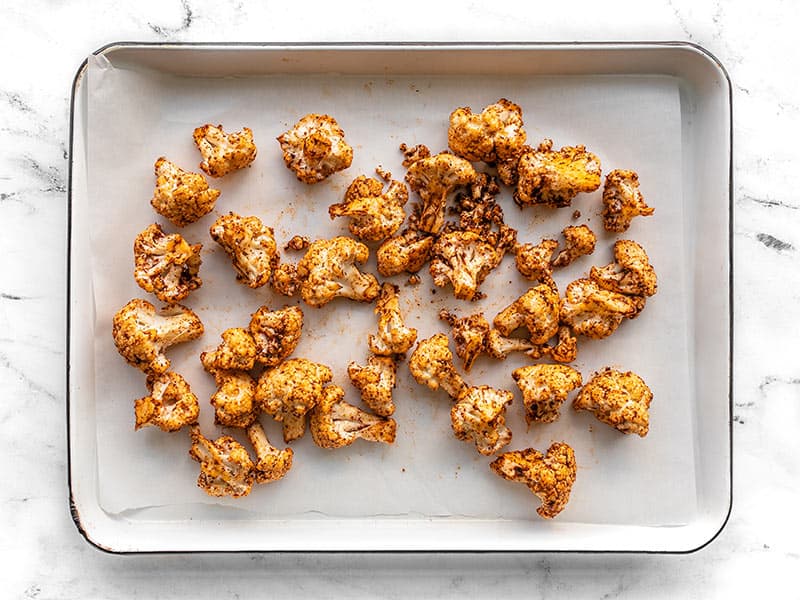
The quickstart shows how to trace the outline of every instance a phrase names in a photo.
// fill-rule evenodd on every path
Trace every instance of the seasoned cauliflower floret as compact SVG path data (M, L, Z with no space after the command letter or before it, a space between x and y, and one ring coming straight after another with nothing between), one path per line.
M559 244L556 240L548 239L544 239L536 245L528 243L516 246L516 266L519 273L528 279L549 285L553 281L552 276L553 265L551 263L551 258Z
M594 252L596 241L596 236L588 226L584 225L578 226L567 226L562 232L565 238L565 248L560 251L553 262L553 267L565 267L581 256L591 254Z
M541 499L541 505L536 512L543 518L549 519L555 517L566 507L576 476L577 466L572 448L564 442L553 442L545 455L532 448L502 454L489 465L497 475L507 480L523 483L537 496Z
M580 391L573 403L574 410L586 410L592 412L598 420L609 425L626 434L634 433L644 438L647 434L649 429L649 409L653 396L652 392L639 375L629 371L625 373L607 368L592 377Z
M300 281L297 274L297 265L289 263L279 263L277 267L273 270L271 282L273 290L282 295L290 297L294 296L297 292L300 286Z
M657 277L654 269L650 264L649 259L645 251L637 242L629 240L617 240L614 245L615 262L602 268L592 267L589 277L598 284L601 288L622 294L640 296L653 296L657 290Z
M543 283L530 289L497 315L493 322L494 327L504 336L509 336L517 329L523 327L528 330L531 343L536 344L544 344L557 333L559 322L559 310L560 304L558 294L554 289Z
M200 164L200 168L209 175L216 178L221 177L233 171L247 167L256 159L257 149L254 143L252 130L246 127L240 131L226 134L221 125L214 126L209 123L195 129L193 133L193 139L201 154L203 160Z
M228 370L211 370L217 385L217 390L212 396L210 401L215 410L215 423L220 426L246 428L254 422L258 415L258 405L255 399L255 382L247 372Z
M596 339L604 338L610 335L617 329L623 318L629 318L637 314L640 309L639 305L630 297L614 292L600 288L594 280L582 278L568 284L562 303L560 317L562 323L569 325L576 334Z
M340 448L351 444L358 438L368 441L391 444L395 441L396 431L396 422L392 419L369 414L344 401L344 391L341 387L334 385L325 387L321 398L310 414L310 430L315 444L322 448L329 449Z
M221 337L223 341L214 351L201 353L201 361L208 370L248 370L253 367L256 356L256 345L253 338L247 330L242 328L230 328L222 332Z
M290 447L280 450L271 444L261 424L256 421L247 428L247 435L255 451L257 459L253 469L256 482L260 484L269 483L283 478L292 467L293 459L293 451Z
M382 241L393 235L401 226L405 218L404 206L408 199L408 191L404 183L397 181L391 181L385 193L382 182L362 175L355 179L347 189L343 202L329 206L329 214L332 220L338 216L347 216L352 218L348 228L354 236L365 241Z
M603 203L604 207L602 214L605 230L620 233L626 232L635 216L651 216L654 212L654 208L648 206L639 188L638 174L633 171L621 170L614 170L607 174L603 194Z
M548 353L553 360L562 363L568 363L576 360L578 352L577 339L573 334L569 326L561 325L558 331L558 337L556 345L551 347L547 348Z
M149 374L146 383L149 395L135 401L135 430L145 426L156 426L167 433L177 431L184 426L196 423L199 415L199 401L183 377L175 372L167 372L160 374Z
M307 236L294 235L286 244L284 247L284 250L302 251L307 249L311 243L310 238Z
M500 264L505 251L486 241L484 237L472 231L452 231L439 236L431 251L432 258L429 268L434 284L441 287L452 283L456 299L473 300L478 292L478 288L492 270Z
M386 356L369 356L367 366L362 366L352 361L348 367L348 375L352 383L360 392L362 401L379 416L391 416L395 410L395 406L393 402L392 393L396 383L396 364L394 358Z
M422 159L429 158L431 155L429 148L423 144L419 144L412 147L407 146L404 142L398 147L404 156L404 160L402 161L402 165L407 168L416 162Z
M405 230L397 236L390 238L381 244L376 253L378 272L385 277L396 275L404 272L417 273L427 262L436 237L414 230Z
M515 352L523 352L538 358L538 347L526 339L507 337L503 336L497 329L490 329L486 338L486 351L492 357L499 360L505 360L510 353Z
M220 190L210 188L205 178L199 174L185 171L164 157L160 157L155 164L156 185L151 204L156 212L166 218L176 226L181 227L194 222L212 211L220 194Z
M456 345L456 354L462 359L465 372L469 372L475 360L485 349L490 326L482 312L459 318L445 309L441 309L439 317L450 325L453 339Z
M300 340L303 324L303 311L298 307L292 306L271 312L265 304L251 315L249 330L255 344L256 353L255 360L267 366L275 366L291 355L296 348Z
M526 421L529 425L533 422L538 423L551 423L556 421L559 417L561 406L565 401L569 392L579 387L582 382L581 374L572 367L565 365L537 364L516 369L512 372L512 376L523 394Z
M468 161L448 153L442 153L418 160L409 167L405 180L413 190L419 194L421 202L415 209L415 228L428 233L438 233L444 223L445 209L448 194L458 186L469 184L477 177L477 173Z
M455 368L453 361L453 356L448 346L448 338L445 334L439 333L430 338L420 341L409 359L409 369L416 382L433 390L444 389L452 398L456 399L467 386Z
M400 311L398 294L399 290L398 286L385 282L381 287L380 295L376 304L374 311L379 317L378 322L378 335L370 334L369 339L370 350L376 355L387 356L405 354L411 347L417 339L417 329L406 327Z
M512 432L505 424L505 407L513 401L513 393L508 391L496 389L483 385L476 387L469 387L464 390L451 410L451 424L456 437L460 440L473 442L481 454L486 455L493 454L508 444L512 438Z
M180 305L172 305L164 308L157 312L154 306L145 300L133 299L116 313L113 319L112 335L118 351L129 364L145 372L158 374L166 372L170 365L170 360L163 354L166 349L176 344L196 339L202 335L204 330L202 323L195 313L189 309Z
M237 274L236 279L252 288L258 288L268 283L279 259L273 229L264 225L259 218L254 216L242 217L232 212L218 218L210 229L210 236L220 245L231 258L233 266Z
M189 245L180 234L166 235L158 224L152 224L136 236L133 247L135 268L134 275L137 284L146 291L154 293L161 301L170 304L186 298L189 293L202 285L202 280L197 276L202 260L200 256L201 244Z
M256 390L256 399L263 411L274 417L276 421L282 422L284 439L287 443L303 436L305 432L305 415L316 405L322 394L323 386L331 380L333 375L329 367L303 358L294 358L285 361L274 368L266 370L260 377Z
M290 129L277 138L282 150L285 165L296 174L297 179L307 184L314 184L325 179L332 174L347 168L352 164L353 150L344 140L344 132L333 117L325 114L321 115L312 113L305 116Z
M455 154L471 162L481 161L492 164L500 160L519 155L522 151L526 140L526 133L523 126L521 107L502 97L495 103L485 107L480 114L473 114L470 107L460 107L451 113L448 134L448 145Z
M546 138L537 149L525 153L520 157L517 167L518 175L517 188L513 198L519 206L543 204L555 207L569 206L573 198L580 192L592 192L600 186L601 167L599 157L586 151L584 146L564 147L557 151L552 151L553 141Z
M367 246L350 238L340 236L327 240L318 240L311 244L306 253L297 266L297 276L301 283L300 289L303 300L308 304L315 307L321 307L337 297L343 297L362 302L371 302L380 294L380 286L372 274L360 272L356 266L367 261L370 252Z
M240 497L248 495L251 491L255 476L253 469L254 464L247 450L233 438L229 436L223 436L212 442L203 436L198 426L194 425L191 430L191 437L192 443L189 453L194 460L200 463L200 474L196 484L209 495L219 497L223 496Z

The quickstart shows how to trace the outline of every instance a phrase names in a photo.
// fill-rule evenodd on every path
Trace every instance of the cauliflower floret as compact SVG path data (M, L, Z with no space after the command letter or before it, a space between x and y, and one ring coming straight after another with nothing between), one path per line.
M481 161L492 164L498 161L520 155L526 140L526 133L523 126L521 107L502 97L495 103L485 107L480 114L473 114L470 107L460 107L451 113L448 134L448 144L455 154L471 162Z
M344 391L340 386L330 385L325 388L319 401L312 411L310 417L310 428L313 440L317 446L327 449L337 449L351 444L357 439L363 439L367 441L391 444L395 441L396 433L396 423L393 419L371 415L344 401Z
M475 180L477 174L472 166L468 161L448 153L441 154L418 160L409 167L405 180L413 190L419 194L422 203L415 207L415 228L428 233L438 233L444 223L445 208L448 194L459 185L466 185Z
M456 370L453 361L453 356L448 346L448 338L445 334L439 333L430 338L420 341L411 356L409 362L409 369L416 382L433 390L441 388L453 398L457 398L466 386L464 381Z
M293 451L290 447L280 450L271 444L261 424L256 421L247 428L247 435L256 453L257 460L253 469L256 482L260 484L269 483L283 478L292 467L293 457Z
M199 167L210 176L218 178L236 170L249 166L256 159L257 149L254 143L252 130L246 127L240 131L226 134L221 125L214 126L209 123L195 129L193 133L193 139L203 159Z
M376 253L378 270L381 275L388 277L405 272L414 273L418 272L428 260L435 238L419 231L406 229L397 236L390 238L381 244Z
M490 329L487 334L486 339L486 352L492 357L499 360L505 360L511 352L523 352L535 358L539 357L539 348L528 340L503 336L497 329Z
M210 236L220 245L231 258L233 266L237 274L236 279L252 288L258 288L268 283L273 271L277 266L279 258L273 229L264 225L256 216L242 217L232 212L218 218L210 229Z
M329 206L329 214L332 220L339 215L353 217L348 228L355 237L365 241L381 241L387 239L399 229L405 219L404 206L408 199L408 190L403 182L391 181L386 191L383 193L383 182L362 175L355 179L347 189L343 202Z
M398 286L385 282L381 287L380 295L376 304L374 311L379 317L378 322L378 335L369 334L369 349L376 355L388 356L405 354L411 347L417 339L417 329L406 327L399 307Z
M195 425L191 428L191 437L192 443L189 453L192 458L200 463L200 474L196 484L209 495L218 497L223 496L240 497L248 495L251 491L255 476L253 469L254 464L247 450L233 438L229 436L223 436L212 442L201 434L199 426Z
M490 327L482 312L460 318L443 308L439 313L439 317L450 325L453 339L456 345L456 354L462 359L465 372L469 372L475 360L485 349Z
M273 290L282 295L290 297L294 296L300 286L300 282L297 273L297 265L289 263L281 263L273 270L271 282Z
M609 425L626 434L636 433L641 437L647 436L649 428L649 408L654 395L639 375L629 371L625 373L607 368L601 372L594 374L592 378L580 391L573 403L574 410L587 410L593 413L598 420Z
M564 363L572 362L576 360L578 352L577 339L572 333L570 327L562 325L558 331L558 340L555 346L549 347L545 347L551 358L557 362Z
M296 348L300 340L303 324L303 311L298 307L292 306L271 312L265 304L251 315L249 330L255 343L256 354L254 359L265 366L275 366L291 355Z
M118 351L129 364L145 372L158 374L166 372L170 365L170 360L163 354L166 349L176 344L196 339L202 335L204 330L202 323L195 313L189 309L180 305L172 305L164 308L157 312L154 306L145 300L133 299L116 313L113 319L112 335Z
M300 289L303 300L311 306L321 307L339 296L362 302L372 302L380 292L380 287L376 279L372 274L360 272L356 266L367 261L370 252L367 246L350 238L340 236L327 240L318 240L313 242L297 266L297 276L301 283Z
M258 415L258 405L255 399L256 384L248 373L243 371L223 370L213 370L212 373L215 378L217 389L210 401L215 410L215 423L220 426L246 428L255 421Z
M490 464L491 469L498 475L507 480L523 483L537 496L541 499L542 503L536 512L543 518L550 519L559 514L565 507L569 500L571 490L576 477L577 466L572 448L564 442L553 442L544 455L532 448L504 453Z
M640 296L653 296L657 290L657 278L654 268L650 265L648 256L645 251L637 242L629 240L617 240L614 245L615 262L601 268L591 267L590 278L598 284L601 288L622 294Z
M290 129L277 138L282 150L285 165L296 174L297 179L307 184L314 184L325 179L332 174L347 168L352 164L353 150L344 140L344 132L333 117L325 114L321 115L312 113L305 116Z
M544 283L530 289L497 315L493 322L494 327L504 336L509 336L517 329L523 327L528 330L531 343L536 344L544 344L557 333L559 322L559 311L560 303L557 291Z
M263 411L274 417L276 421L282 422L284 441L288 443L303 436L305 432L305 415L316 405L322 394L323 386L332 380L333 375L329 367L303 358L287 359L275 368L266 370L260 377L256 390L256 399Z
M156 187L150 203L156 212L166 218L176 226L181 227L196 221L213 210L221 190L209 188L207 181L202 175L184 170L165 158L161 156L155 163Z
M496 177L482 173L478 173L476 179L468 186L467 190L456 195L455 205L450 212L459 214L459 222L457 226L449 223L444 227L446 232L457 230L470 231L477 234L485 241L504 254L515 247L517 231L506 225L502 208L495 200L500 191Z
M627 296L600 288L594 280L582 278L568 284L562 303L560 317L562 323L569 325L576 334L596 339L604 338L610 335L617 329L623 318L630 318L639 311L639 306L634 300Z
M146 291L154 293L164 303L173 303L186 298L191 291L202 286L202 280L197 276L202 260L200 256L201 244L189 245L180 234L166 235L158 224L152 224L136 236L133 247L135 268L134 275L137 284Z
M186 425L196 424L199 414L199 401L183 377L175 372L166 372L161 374L149 374L146 383L150 395L135 400L135 430L145 426L156 426L166 432L172 432L177 431Z
M253 338L248 331L242 328L230 328L222 332L221 337L223 341L214 351L201 353L201 361L210 373L213 370L249 370L253 367L256 356L256 345Z
M310 238L306 236L294 235L287 243L284 247L284 250L302 251L307 249L311 243Z
M362 401L379 416L391 416L395 410L392 395L392 391L396 383L396 363L392 357L384 356L369 356L367 366L362 366L352 361L348 367L348 375L352 383L360 392Z
M560 407L565 401L569 392L579 387L582 382L581 374L572 367L565 365L537 364L516 369L512 372L512 376L523 394L526 421L529 425L533 422L538 423L553 423L559 418Z
M552 151L553 141L547 138L539 145L538 149L527 152L520 157L517 167L518 175L517 188L514 194L514 200L521 207L536 204L544 204L554 207L569 206L573 198L580 192L592 192L600 186L601 167L599 157L586 151L584 146L564 147L559 151Z
M478 288L492 270L500 264L504 254L504 250L493 245L477 233L470 231L452 231L439 236L432 249L432 259L429 268L435 285L442 287L452 282L455 298L472 301L476 296Z
M591 254L594 252L596 241L596 236L588 226L584 225L578 226L567 226L561 231L565 238L565 248L560 251L553 262L553 267L565 267L581 256Z
M639 188L638 174L633 171L621 170L614 170L607 174L603 194L603 203L604 207L602 214L605 230L620 233L626 232L635 216L651 216L654 212L654 208L648 206Z
M556 240L548 239L544 239L536 245L528 243L516 246L516 266L519 273L528 279L549 285L553 280L551 258L559 244Z
M505 407L513 401L513 393L508 391L495 389L484 385L466 388L460 395L457 402L451 409L451 424L456 437L460 440L473 442L481 454L486 455L493 454L509 443L512 438L512 432L505 424Z
M428 147L423 144L419 144L409 148L404 142L399 147L404 156L404 160L402 161L402 165L407 168L417 161L430 157L431 153Z

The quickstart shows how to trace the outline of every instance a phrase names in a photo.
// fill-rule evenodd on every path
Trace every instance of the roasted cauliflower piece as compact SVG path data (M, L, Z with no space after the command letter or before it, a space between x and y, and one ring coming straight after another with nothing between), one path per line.
M565 240L565 248L560 251L553 262L553 267L565 267L581 256L592 254L594 252L596 241L596 236L588 226L584 225L578 226L567 226L562 230Z
M639 304L630 297L618 293L602 289L594 280L582 278L568 284L561 307L560 316L562 323L569 325L576 334L583 335L590 338L599 339L609 336L617 329L623 318L632 318L640 309Z
M545 284L541 284L530 289L497 315L493 322L494 327L504 336L509 336L516 330L523 327L528 330L530 342L536 345L545 343L558 332L560 299L556 290Z
M378 271L385 278L405 272L412 273L418 272L428 260L435 238L422 232L406 229L397 236L390 238L381 244L376 253Z
M282 479L292 467L293 457L293 451L290 447L280 450L271 444L261 424L256 421L247 428L247 435L255 451L257 461L253 468L256 483L262 484L269 483Z
M551 347L546 347L547 352L554 361L562 363L567 363L575 361L578 353L577 340L568 326L563 325L559 327L557 343Z
M256 159L257 149L254 143L252 130L246 127L240 131L226 134L221 125L214 126L209 123L195 129L193 133L193 139L204 160L200 163L200 168L211 177L219 178L229 173L249 166Z
M453 361L453 356L448 346L448 338L445 334L439 333L430 338L420 341L409 359L409 370L414 378L420 385L424 385L433 390L443 389L455 400L467 386L455 368Z
M294 296L297 292L300 286L300 281L297 274L297 265L290 263L279 263L277 267L273 270L271 282L273 290L282 295L290 297Z
M607 174L603 194L603 203L604 207L602 214L605 230L620 233L626 232L635 216L651 216L655 209L647 205L639 188L638 174L634 171L622 170L614 170Z
M283 153L283 159L287 167L296 174L297 179L307 184L314 184L325 179L333 173L346 169L352 164L353 150L344 140L344 132L335 119L327 114L320 115L311 113L303 117L290 129L277 138Z
M511 352L522 352L538 358L539 354L538 346L530 342L530 340L503 336L497 329L490 329L487 334L485 347L488 355L499 360L505 360Z
M303 300L311 306L321 307L339 296L362 302L371 302L380 294L380 287L376 279L372 274L360 272L356 265L366 262L369 256L369 250L367 246L348 237L339 236L328 240L318 240L311 244L306 253L297 266L297 276L300 283L300 290Z
M470 231L452 231L439 236L432 248L429 270L432 276L434 284L440 287L452 283L456 299L473 300L478 293L478 288L492 270L500 264L505 251L489 243L480 234Z
M306 236L294 235L287 243L284 247L284 250L302 251L307 249L311 243L310 238Z
M333 375L329 367L303 358L293 358L285 361L274 368L266 370L260 377L256 390L256 399L263 411L271 415L277 421L283 423L283 431L284 441L288 443L303 436L305 432L305 416L316 404L322 395L323 386L332 380Z
M481 454L486 455L493 454L508 444L512 438L512 433L505 423L505 407L513 401L513 393L508 391L495 389L484 385L466 388L459 396L458 400L451 410L451 423L455 435L459 440L473 442Z
M576 476L577 466L572 448L564 442L553 442L545 455L532 448L502 454L490 464L490 468L499 476L507 480L523 483L537 496L541 499L541 505L536 512L543 518L549 519L555 517L566 507Z
M602 268L592 267L589 277L598 284L601 288L623 294L634 296L653 296L657 290L657 278L654 268L651 266L646 252L637 242L629 240L617 240L614 245L614 252L615 262Z
M156 212L166 218L178 228L194 222L212 211L220 194L220 190L210 188L206 180L202 175L183 170L164 157L160 157L155 163L156 187L150 203Z
M553 266L551 259L558 245L557 240L547 239L543 239L540 243L535 245L528 243L516 246L516 267L519 273L528 279L545 284L549 284L553 281L552 274Z
M254 422L258 415L258 405L255 399L256 386L254 380L246 371L216 370L211 373L214 375L217 388L210 401L215 410L215 423L220 426L246 428Z
M180 234L165 234L159 224L152 224L136 236L133 247L134 259L134 276L137 283L143 290L153 293L162 301L169 304L177 302L187 297L189 293L202 285L202 280L197 276L202 260L200 256L201 244L189 245Z
M399 307L398 286L385 282L381 287L380 294L374 311L378 316L378 335L369 334L369 348L375 355L386 356L401 355L406 353L417 339L417 329L406 327Z
M448 194L460 185L466 185L472 182L477 177L477 173L468 161L448 153L443 152L434 156L419 159L409 166L405 179L413 191L417 192L422 202L415 207L414 222L414 228L429 233L438 233L444 224L445 209Z
M580 391L573 403L574 410L586 410L592 412L598 420L609 425L626 434L637 434L641 437L645 437L649 429L649 408L654 395L640 376L630 371L623 373L613 369L607 368L592 377Z
M323 391L321 398L310 414L310 428L313 440L317 446L327 449L335 449L349 445L359 438L367 441L391 444L395 441L396 433L396 422L392 419L369 414L344 401L344 391L341 387L334 385L328 385Z
M201 336L204 330L202 323L195 313L189 309L180 305L172 305L164 308L157 312L154 306L145 300L133 299L118 311L113 318L112 335L118 351L129 364L147 373L161 374L168 370L170 362L163 352L168 348L176 344L193 340Z
M210 372L214 370L240 370L245 371L253 368L257 350L255 341L248 331L242 328L229 328L221 333L222 343L213 351L201 353L201 362Z
M522 392L525 409L525 416L527 424L536 423L553 423L560 417L560 407L566 400L568 394L573 390L581 386L582 380L581 374L573 368L566 365L538 364L515 369L512 373L513 378Z
M393 357L386 356L369 356L367 366L360 366L355 362L351 362L348 367L348 375L352 384L360 391L362 401L379 416L391 416L395 410L392 395L393 389L396 384L396 363Z
M518 178L513 200L521 207L536 204L543 204L554 207L562 207L569 206L573 198L580 192L592 192L600 186L601 167L599 157L586 151L584 146L564 147L557 151L552 151L553 141L547 138L535 149L521 155L517 167Z
M439 313L439 317L450 325L453 339L456 345L456 355L462 359L465 372L469 372L474 362L481 353L485 351L490 327L482 312L460 318L443 308Z
M448 144L453 153L471 162L481 161L491 164L521 154L526 140L526 134L523 124L521 107L502 97L495 103L485 107L480 114L473 114L470 107L459 107L451 113L448 134Z
M361 175L354 180L347 189L343 202L329 206L329 214L332 219L339 216L348 216L352 219L349 225L350 232L358 239L375 242L385 240L394 234L402 225L406 215L403 207L408 200L408 191L404 183L391 180L385 193L381 181Z
M191 439L192 443L189 454L194 460L200 463L200 474L196 484L209 495L218 497L229 496L236 498L249 495L255 478L253 462L247 450L233 438L229 436L223 436L212 442L202 435L199 426L195 425L191 427Z
M265 304L251 315L249 330L255 344L255 360L268 367L276 366L294 352L300 340L303 324L303 311L298 307L292 306L271 312Z
M236 279L252 288L258 288L268 283L273 271L278 266L279 257L273 229L264 225L259 218L254 216L242 217L232 212L218 218L210 229L210 235L225 251L230 256L234 268L237 274Z
M170 371L160 374L149 374L146 383L149 395L135 401L135 430L148 426L156 426L166 432L174 432L187 425L196 424L199 414L199 402L189 385L181 375Z
M431 157L431 153L428 147L423 144L419 144L412 147L407 146L404 142L398 147L404 156L404 160L402 162L403 167L409 168L414 163L422 159Z

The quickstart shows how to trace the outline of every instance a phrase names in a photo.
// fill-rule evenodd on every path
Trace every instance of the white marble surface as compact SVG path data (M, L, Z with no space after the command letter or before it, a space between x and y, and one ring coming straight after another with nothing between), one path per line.
M800 57L794 40L800 20L800 6L793 1L737 2L690 1L541 3L506 1L492 6L469 1L437 4L417 0L378 7L378 3L245 3L238 0L140 0L136 2L6 0L0 13L0 218L0 434L5 450L0 456L3 483L0 487L0 596L11 598L302 597L499 596L594 598L641 597L797 597L796 572L800 565L800 435L800 368L793 342L793 326L800 321L800 202L796 189L800 132ZM721 59L734 80L736 300L734 506L728 527L709 547L687 556L538 555L534 556L335 556L275 555L118 557L100 553L82 540L71 521L67 505L64 379L66 172L69 88L77 66L91 50L114 40L248 41L433 40L676 40L699 42Z

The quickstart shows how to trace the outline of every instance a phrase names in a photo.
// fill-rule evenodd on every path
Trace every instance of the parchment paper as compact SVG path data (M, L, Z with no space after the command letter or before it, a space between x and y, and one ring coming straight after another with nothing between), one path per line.
M253 167L211 183L223 191L214 213L179 231L190 243L203 242L202 286L185 301L202 318L207 332L201 339L169 350L173 369L184 375L201 401L201 426L209 438L224 433L213 425L213 380L201 369L198 353L215 347L224 328L247 325L251 313L264 303L274 308L301 301L237 284L228 259L210 238L207 230L218 215L231 211L256 215L274 228L280 248L294 233L324 238L346 233L346 219L329 220L327 206L340 200L350 180L381 165L402 180L400 142L428 144L433 152L445 149L448 115L455 106L470 105L475 111L503 96L522 105L530 144L551 136L556 146L584 144L601 158L604 174L615 167L637 170L647 202L656 208L655 217L637 219L624 237L642 242L659 274L659 291L636 320L625 322L611 338L599 341L581 340L577 367L586 379L605 365L637 371L654 390L649 436L625 436L566 404L557 424L525 428L521 395L509 373L529 360L520 354L503 362L481 357L466 378L472 384L487 384L515 391L507 416L514 438L508 450L532 446L543 451L555 439L573 446L580 467L569 505L559 518L561 522L673 525L691 521L696 509L693 412L694 398L690 352L692 274L684 257L685 226L692 213L684 214L681 185L681 119L678 87L673 79L640 76L533 78L499 76L463 77L352 77L337 75L201 79L112 66L102 58L89 60L89 183L96 315L96 359L97 451L101 506L111 514L164 505L187 519L198 518L206 504L221 504L241 509L240 518L392 517L449 517L535 519L538 501L524 486L503 481L488 470L489 459L451 434L448 396L419 387L401 363L396 393L398 436L392 447L360 441L347 448L329 452L315 447L309 435L294 444L294 469L279 483L255 487L250 497L237 500L209 498L195 484L199 466L188 457L188 432L166 434L152 427L134 432L133 400L146 394L145 377L118 357L111 338L112 314L134 296L158 301L138 288L133 278L132 242L138 232L157 221L170 233L176 229L152 210L153 162L162 155L195 172L201 159L190 138L194 126L222 122L227 130L252 127L259 150ZM329 364L351 403L361 403L346 377L347 363L367 360L366 339L377 323L370 306L339 299L321 310L302 305L307 321L296 355ZM307 112L326 112L337 117L356 153L351 168L314 187L302 184L284 167L276 137ZM397 277L408 324L418 328L420 339L449 328L435 317L442 306L465 313L481 310L490 318L528 288L508 256L482 287L488 298L475 303L454 300L452 291L434 287L425 268L420 286L404 286L405 277ZM519 229L519 240L537 242L544 236L557 236L565 225L586 223L599 235L597 250L556 275L562 293L566 283L611 260L612 237L602 231L600 192L581 194L569 209L517 209L505 188L501 200L508 222ZM273 442L282 445L279 425L265 415L260 418ZM284 253L285 260L299 260L299 253ZM374 257L365 269L375 272ZM226 431L243 441L240 431Z

